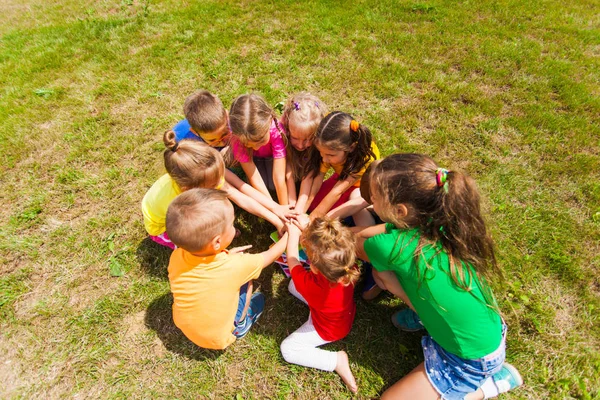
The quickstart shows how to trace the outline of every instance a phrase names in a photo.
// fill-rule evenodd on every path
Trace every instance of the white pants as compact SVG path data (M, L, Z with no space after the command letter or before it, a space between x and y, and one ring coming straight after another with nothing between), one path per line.
M326 371L334 371L337 365L337 353L320 349L317 347L331 342L322 339L317 332L312 322L311 316L309 315L308 321L285 339L281 344L281 348L282 356L287 362L304 366L320 369ZM307 304L306 300L303 297L296 289L292 279L290 280L289 291L296 297Z

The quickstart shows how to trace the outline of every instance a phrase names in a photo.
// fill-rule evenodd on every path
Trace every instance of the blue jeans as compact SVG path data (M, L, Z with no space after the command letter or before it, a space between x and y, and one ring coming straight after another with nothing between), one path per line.
M430 382L440 394L442 399L452 400L457 399L462 399L469 393L477 391L484 381L500 370L505 360L505 347L506 325L502 325L502 339L498 348L493 352L479 359L464 359L446 351L429 336L422 337L422 344L425 361L425 371Z
M248 282L240 288L240 294L238 304L238 306L234 320L234 328L232 333L238 338L242 338L247 334L251 327L261 315L264 308L264 296L260 293L254 293L249 301L251 301L244 318L241 318L245 307L248 294Z

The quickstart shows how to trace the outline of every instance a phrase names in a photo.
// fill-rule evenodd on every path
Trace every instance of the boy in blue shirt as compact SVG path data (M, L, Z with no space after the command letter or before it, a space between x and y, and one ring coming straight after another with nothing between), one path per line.
M184 111L185 119L176 124L173 130L175 133L175 140L178 142L184 139L188 139L201 140L220 151L227 144L230 134L228 119L228 114L219 98L206 90L200 90L187 97L184 104Z

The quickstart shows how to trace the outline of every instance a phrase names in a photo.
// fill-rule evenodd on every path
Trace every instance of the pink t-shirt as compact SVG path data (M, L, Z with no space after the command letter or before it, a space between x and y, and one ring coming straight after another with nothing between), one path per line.
M234 134L231 138L231 143L233 154L236 160L241 163L246 163L251 161L251 156L261 158L272 158L277 159L286 157L285 143L282 137L283 128L277 120L273 119L269 132L270 139L268 143L257 150L254 151L244 146Z

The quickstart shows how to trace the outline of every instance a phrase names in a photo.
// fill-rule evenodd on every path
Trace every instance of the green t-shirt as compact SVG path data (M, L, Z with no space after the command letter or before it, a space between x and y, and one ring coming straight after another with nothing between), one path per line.
M477 359L491 353L499 347L501 340L501 320L499 315L487 306L478 284L478 280L472 268L465 268L466 281L471 283L472 291L470 293L458 287L450 276L448 255L442 249L440 244L423 246L423 255L419 259L418 266L415 267L414 254L419 242L419 233L417 229L403 230L395 228L393 224L386 224L386 233L369 238L364 242L364 249L376 271L393 271L431 337L445 350L462 358L469 359ZM416 268L421 272L420 279Z

